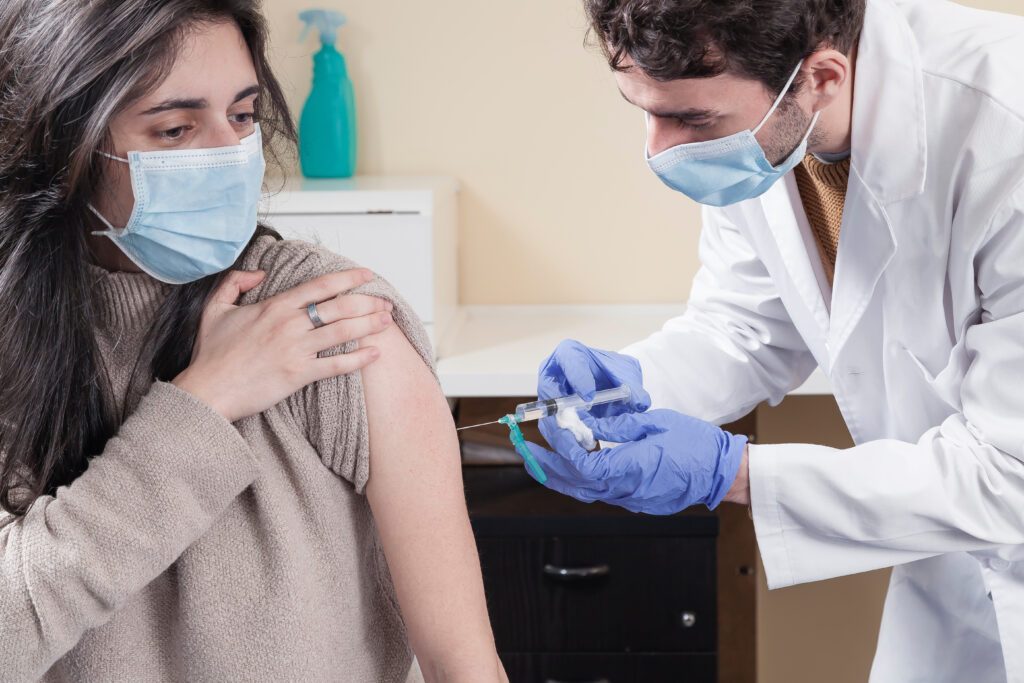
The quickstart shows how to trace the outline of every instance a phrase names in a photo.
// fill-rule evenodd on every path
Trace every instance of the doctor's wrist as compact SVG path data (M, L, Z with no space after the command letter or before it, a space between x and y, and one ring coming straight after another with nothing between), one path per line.
M724 502L746 505L750 505L749 476L749 445L744 447L742 458L735 478L729 490L723 499Z

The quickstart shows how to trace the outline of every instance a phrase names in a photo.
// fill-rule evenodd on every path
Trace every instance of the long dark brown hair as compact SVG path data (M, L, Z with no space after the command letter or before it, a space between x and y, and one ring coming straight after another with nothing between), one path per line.
M235 21L251 52L261 90L255 109L270 160L280 159L276 151L295 141L294 125L281 88L270 69L267 54L268 31L257 0L1 0L0 5L0 506L14 515L24 514L33 501L78 478L117 430L124 416L112 414L109 377L99 354L93 326L95 311L88 280L87 203L104 183L95 151L110 148L109 123L116 114L156 88L168 73L189 30L208 22ZM173 288L157 314L148 337L153 356L146 367L155 379L170 380L189 364L204 305L224 274Z

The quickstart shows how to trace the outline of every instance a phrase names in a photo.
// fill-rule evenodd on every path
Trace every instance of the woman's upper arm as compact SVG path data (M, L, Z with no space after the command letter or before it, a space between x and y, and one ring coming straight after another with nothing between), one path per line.
M450 410L432 373L398 328L394 327L361 343L380 347L381 359L362 371L369 427L370 473L367 493L413 646L428 679L460 679L459 672L472 673L480 680L481 672L493 671L498 681L498 664L486 608L477 552L468 518L463 489L458 443Z

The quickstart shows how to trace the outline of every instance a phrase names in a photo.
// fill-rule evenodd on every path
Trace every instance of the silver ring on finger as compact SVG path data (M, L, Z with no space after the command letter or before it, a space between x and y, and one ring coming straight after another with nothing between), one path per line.
M306 308L307 314L315 329L325 326L326 324L319 315L315 302L311 302Z

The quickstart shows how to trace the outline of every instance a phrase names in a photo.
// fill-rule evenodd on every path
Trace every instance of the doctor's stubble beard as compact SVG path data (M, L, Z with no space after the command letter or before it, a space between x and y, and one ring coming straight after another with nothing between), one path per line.
M796 103L792 97L787 96L780 104L774 115L775 123L771 138L763 144L766 158L775 167L788 158L801 142L811 123L813 116L807 113ZM808 148L814 147L823 139L817 127L811 133L808 142Z

